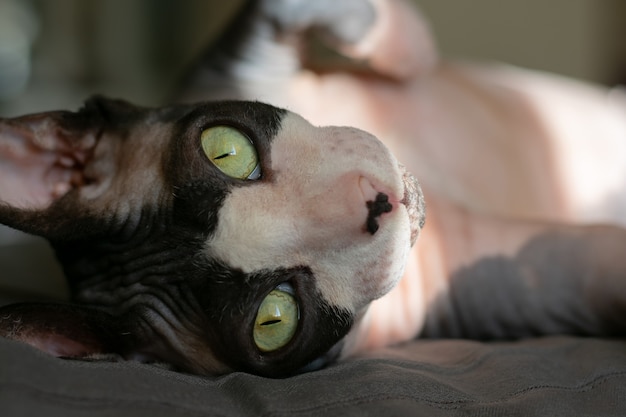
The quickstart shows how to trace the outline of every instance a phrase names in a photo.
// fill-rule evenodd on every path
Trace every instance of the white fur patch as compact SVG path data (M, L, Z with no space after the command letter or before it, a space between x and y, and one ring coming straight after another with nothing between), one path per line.
M247 273L263 269L275 269L281 267L307 266L314 272L317 287L329 303L354 312L389 291L401 276L410 246L410 223L406 208L400 202L405 194L401 171L395 158L378 140L363 131L344 127L314 127L297 115L289 114L284 119L281 129L272 143L270 180L234 189L226 199L220 213L216 232L206 245L207 256L218 259ZM378 218L380 229L373 235L365 229L368 212L366 202L374 200L378 192L386 193L394 209Z

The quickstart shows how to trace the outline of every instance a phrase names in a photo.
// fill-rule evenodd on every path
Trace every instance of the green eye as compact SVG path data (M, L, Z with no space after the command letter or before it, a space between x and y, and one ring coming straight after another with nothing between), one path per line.
M289 284L282 284L268 294L259 307L254 325L253 336L256 345L262 352L270 352L279 349L287 344L293 337L298 326L299 314L299 310L298 305L293 294L293 290Z
M258 179L260 176L260 168L258 156L255 148L251 141L242 133L236 129L226 126L216 126L204 130L201 135L201 142L203 150L206 155L213 164L225 174L233 178L244 179Z

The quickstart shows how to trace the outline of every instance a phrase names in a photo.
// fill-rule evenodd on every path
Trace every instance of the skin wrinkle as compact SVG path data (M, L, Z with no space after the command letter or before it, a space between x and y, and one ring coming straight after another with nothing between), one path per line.
M145 282L145 278L170 274L180 268L180 254L185 252L179 249L167 254L167 248L171 245L159 238L160 233L150 233L146 235L135 236L134 244L132 239L123 245L124 251L118 251L115 243L102 243L99 250L94 248L100 255L91 256L81 261L74 267L67 271L71 278L76 270L75 274L80 274L80 282L75 282L74 291L78 294L84 289L98 290L101 285L105 288L123 289L141 281ZM59 254L60 259L71 258L76 255L72 247L66 250L60 249ZM90 265L91 275L85 268L86 263ZM152 241L152 245L144 245L145 241ZM69 259L66 264L71 265ZM121 278L114 280L116 276Z

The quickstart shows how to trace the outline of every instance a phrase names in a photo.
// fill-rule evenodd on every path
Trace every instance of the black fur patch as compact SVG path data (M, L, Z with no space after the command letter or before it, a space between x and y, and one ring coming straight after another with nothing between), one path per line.
M328 359L327 354L337 353L331 348L339 343L351 327L354 319L350 313L328 304L317 290L313 273L307 267L285 268L259 271L247 274L215 262L207 262L204 267L204 271L197 276L192 285L192 290L206 315L206 329L215 353L220 359L235 369L240 369L268 376L284 376L295 373L310 364ZM278 285L287 281L294 287L300 310L300 321L295 336L289 344L275 352L264 353L255 347L252 337L254 320L259 306L266 295Z

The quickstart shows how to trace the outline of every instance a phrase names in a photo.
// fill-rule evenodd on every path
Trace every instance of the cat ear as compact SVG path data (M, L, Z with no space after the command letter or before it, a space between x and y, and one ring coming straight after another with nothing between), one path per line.
M23 303L0 307L0 336L26 343L54 356L72 358L83 358L97 355L122 353L124 344L121 338L124 333L120 331L118 321L112 316L96 310L65 304L49 304Z
M66 112L49 112L9 119L0 119L0 223L35 234L41 234L54 225L45 219L46 214L55 203L73 189L90 181L85 172L85 167L92 156L96 143L100 124L94 117L94 112L81 111L76 113Z
M117 197L117 192L111 188L115 178L123 176L117 168L120 159L126 155L130 158L138 153L125 149L138 121L150 111L123 101L96 96L86 101L78 112L58 111L24 116L11 119L0 119L0 223L30 233L42 236L51 240L70 238L75 234L81 236L95 231L97 219L102 219L111 213L102 212L96 197L108 193Z

